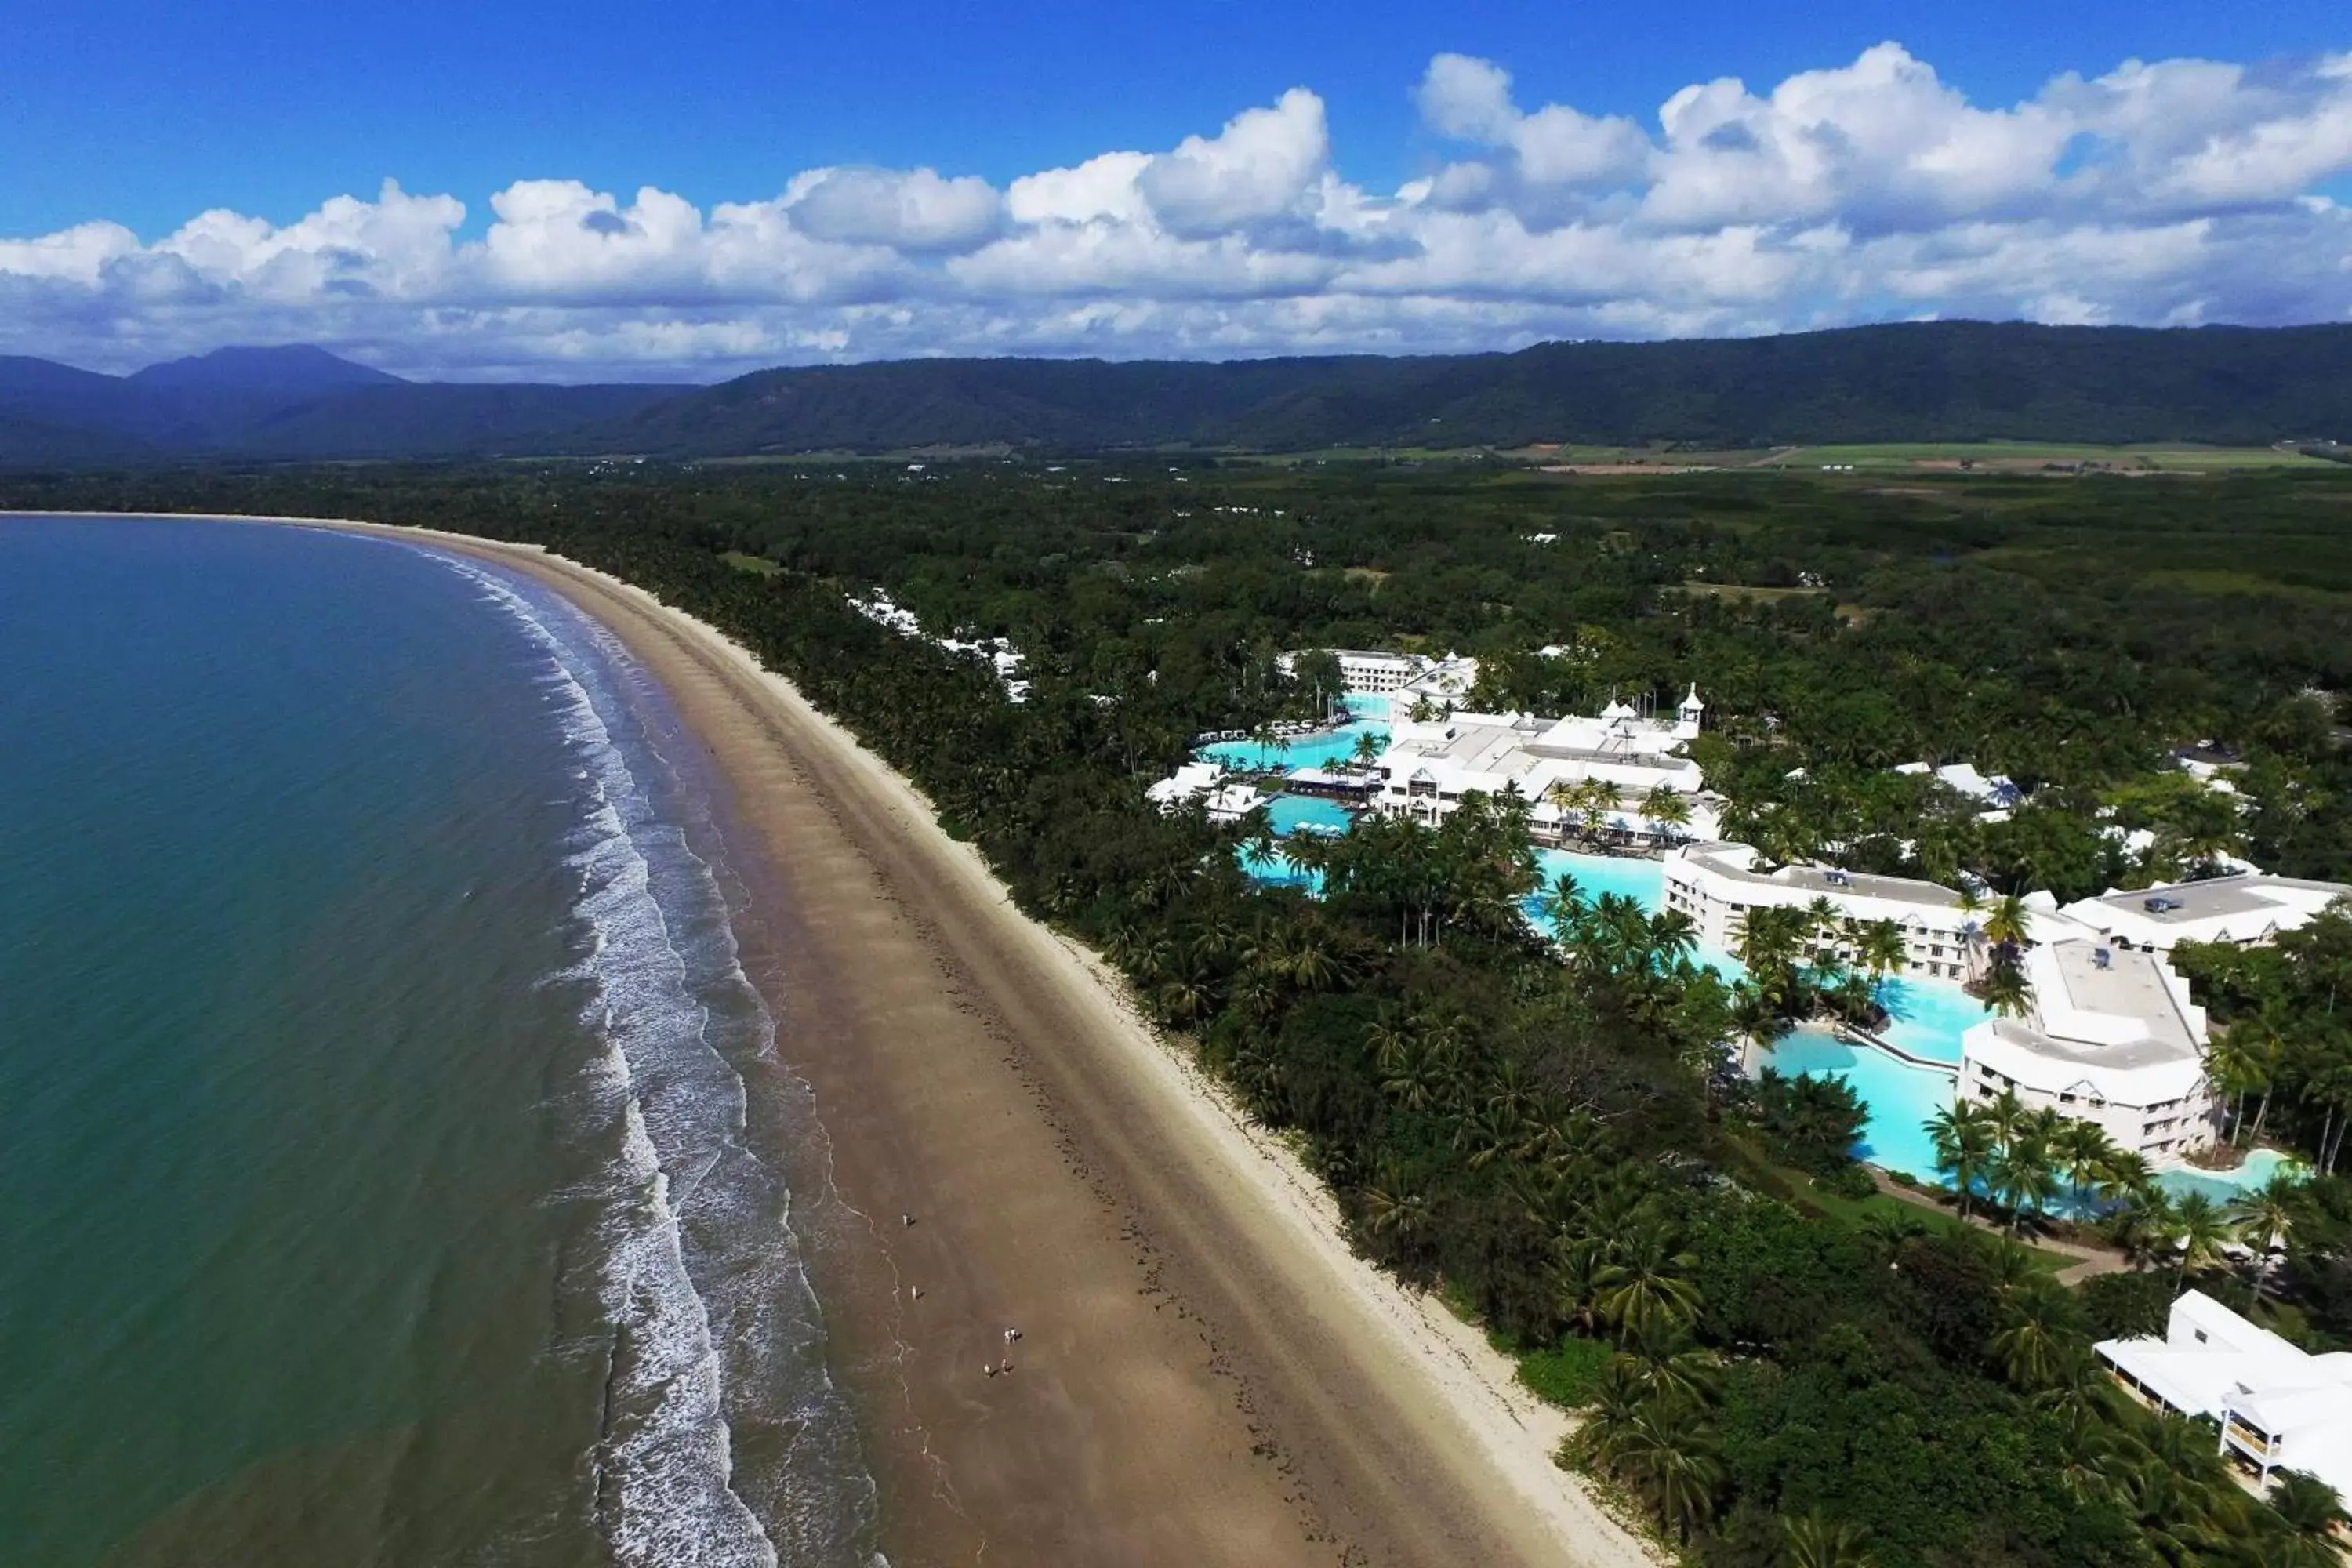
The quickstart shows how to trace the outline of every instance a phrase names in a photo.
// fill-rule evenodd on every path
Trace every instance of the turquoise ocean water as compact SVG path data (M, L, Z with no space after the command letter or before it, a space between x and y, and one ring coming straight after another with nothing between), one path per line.
M745 1083L773 1077L773 1009L737 963L723 816L658 691L607 636L537 587L408 544L222 523L0 520L0 1559L49 1566L873 1563L876 1505L851 1413L825 1371L823 1320L802 1271L782 1174L792 1126Z

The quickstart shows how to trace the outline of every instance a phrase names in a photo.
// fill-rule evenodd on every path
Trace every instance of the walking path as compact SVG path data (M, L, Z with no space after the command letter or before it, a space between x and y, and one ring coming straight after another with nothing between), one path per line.
M2124 1271L2129 1261L2116 1249L2045 1237L2012 1237L2031 1250L2054 1252L2078 1260L2056 1271L2053 1277L2062 1285L2072 1287L2095 1276ZM1878 1193L1961 1222L1982 1231L2007 1235L2007 1226L1977 1214L1962 1215L1928 1193L1902 1185L1878 1168L1867 1166Z

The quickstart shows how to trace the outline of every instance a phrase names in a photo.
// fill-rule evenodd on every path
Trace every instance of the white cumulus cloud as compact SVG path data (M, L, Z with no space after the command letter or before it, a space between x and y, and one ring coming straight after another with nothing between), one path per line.
M2209 59L2137 60L2056 75L2018 102L1980 103L1892 41L1765 87L1727 77L1690 82L1642 119L1519 100L1502 63L1441 53L1410 92L1442 160L1394 190L1348 179L1320 96L1302 86L1163 149L1112 149L998 183L934 168L824 167L708 209L655 185L625 196L565 179L520 180L486 196L487 227L469 234L467 201L386 183L371 197L335 195L291 224L215 209L149 240L100 214L55 234L0 237L0 349L113 369L228 342L317 341L410 374L711 378L770 363L954 353L1217 355L1510 348L1550 337L1748 333L1936 314L2161 324L2352 321L2352 53L2252 66Z

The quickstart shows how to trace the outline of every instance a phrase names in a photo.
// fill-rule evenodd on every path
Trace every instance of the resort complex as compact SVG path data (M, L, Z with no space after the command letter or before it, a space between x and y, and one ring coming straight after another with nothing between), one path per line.
M1373 802L1379 810L1428 824L1444 819L1467 794L1515 791L1532 805L1531 822L1539 838L1559 844L1576 832L1658 842L1714 836L1719 829L1720 799L1705 792L1700 767L1685 754L1685 744L1698 734L1705 709L1694 688L1669 722L1645 717L1630 705L1613 700L1597 716L1542 720L1517 714L1444 713L1416 720L1406 690L1393 698L1390 742L1376 767L1381 784Z
M1723 807L1686 750L1704 722L1706 705L1694 687L1666 721L1614 700L1598 714L1550 720L1455 708L1477 679L1475 660L1337 650L1358 706L1386 702L1388 725L1361 721L1319 735L1223 736L1147 793L1163 810L1196 801L1220 824L1269 805L1276 832L1343 830L1351 812L1369 810L1434 826L1473 795L1515 794L1528 802L1530 836L1556 854L1573 842L1658 856L1640 902L1688 920L1698 951L1727 973L1737 973L1753 910L1803 911L1803 951L1815 962L1912 983L1902 1016L1875 1032L1837 1024L1844 1037L1939 1083L1924 1103L1906 1093L1897 1115L2001 1100L2100 1126L2114 1146L2166 1171L2213 1149L2222 1123L2220 1096L2209 1077L2207 1017L2165 955L2177 941L2261 942L2307 922L2347 888L2251 872L2086 899L2062 908L2045 893L2021 900L2031 934L1997 946L2020 980L2009 1016L1961 994L1996 955L1982 900L1934 881L1811 864L1772 865L1751 845L1716 840ZM1927 771L1998 819L2020 796L2010 780L1959 764ZM1572 856L1580 883L1623 886L1608 861ZM1252 863L1277 879L1294 875L1279 861ZM1773 1053L1752 1049L1742 1061L1752 1071ZM1295 743L1304 765L1287 765Z
M2111 947L2093 935L2063 935L2031 947L2021 959L2030 1008L2022 1018L1991 1017L1966 1033L1958 1084L1961 1099L1990 1102L2011 1094L2030 1111L2043 1109L2101 1126L2113 1144L2161 1168L2211 1147L2220 1126L2220 1104L2206 1070L2207 1026L2204 1011L2190 1000L2189 984L2158 953Z
M1849 964L1859 959L1844 923L1894 922L1903 935L1903 962L1892 972L1957 982L1966 979L1969 948L1979 917L1965 910L1959 893L1937 884L1917 879L1849 872L1833 867L1798 865L1766 870L1758 850L1739 843L1706 843L1684 847L1668 855L1664 868L1665 907L1691 919L1703 942L1727 952L1738 950L1749 910L1769 908L1834 910L1836 920L1818 924L1814 940Z
M2172 1303L2165 1337L2110 1339L2096 1343L2096 1353L2126 1386L2162 1413L2216 1423L2221 1452L2243 1461L2266 1486L2280 1470L2297 1470L2329 1485L2341 1497L2352 1497L2352 1352L2314 1355L2193 1289Z

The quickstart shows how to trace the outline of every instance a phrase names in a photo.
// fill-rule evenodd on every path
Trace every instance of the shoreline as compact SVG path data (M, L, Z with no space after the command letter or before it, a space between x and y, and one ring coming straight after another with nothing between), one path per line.
M1549 1563L1621 1568L1658 1561L1549 1460L1568 1419L1515 1385L1510 1364L1433 1300L1407 1292L1349 1252L1329 1193L1143 1022L1099 959L1019 912L972 847L948 838L915 789L718 631L614 579L532 547L390 525L209 514L203 519L329 528L429 544L527 573L612 631L659 683L732 794L731 809L764 859L760 881L779 889L751 942L782 977L779 1052L815 1094L826 1170L812 1207L836 1206L845 1241L814 1249L835 1361L861 1405L894 1564L960 1561L1174 1563ZM1002 1352L1001 1321L1024 1326L1014 1375L983 1380L980 1364Z

